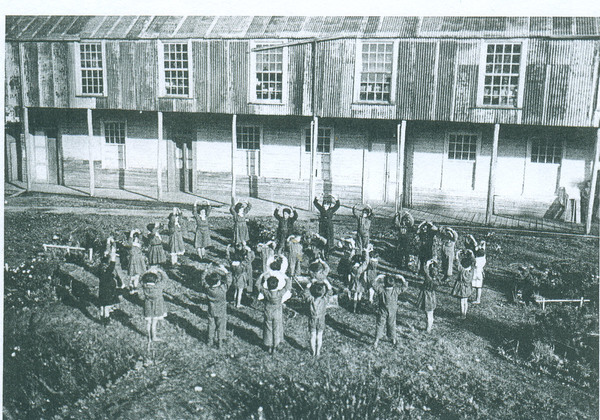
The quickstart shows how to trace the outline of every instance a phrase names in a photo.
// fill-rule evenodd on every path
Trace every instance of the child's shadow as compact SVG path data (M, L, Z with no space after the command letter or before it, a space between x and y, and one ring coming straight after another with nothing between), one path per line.
M120 309L116 309L113 313L111 317L132 331L137 333L145 337L146 333L138 329L131 321L131 316Z
M372 344L368 341L362 338L367 335L364 333L356 330L336 320L329 315L326 315L326 324L334 330L343 335L349 338L365 344Z
M174 313L169 312L165 320L174 325L184 330L186 334L195 339L202 342L207 342L207 332L203 333L194 325L188 320Z

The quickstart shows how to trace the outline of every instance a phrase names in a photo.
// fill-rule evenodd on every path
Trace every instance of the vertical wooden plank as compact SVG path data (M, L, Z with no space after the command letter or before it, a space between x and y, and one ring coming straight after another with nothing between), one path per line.
M315 194L315 169L316 152L318 141L318 128L319 124L318 117L314 115L311 127L311 157L310 166L311 170L310 177L310 200L312 200Z
M157 139L157 200L160 201L162 200L162 190L163 192L162 183L162 165L161 152L163 140L163 114L161 111L157 111L157 128L158 132Z
M52 43L45 42L37 43L38 51L38 68L39 66L38 80L40 92L40 106L45 107L54 107L54 92L53 71L52 48Z
M92 109L87 108L87 117L88 139L88 148L89 170L89 180L90 196L95 196L95 175L93 155L92 149L93 147L93 134L92 113Z
M27 179L27 189L28 191L32 189L33 177L33 146L31 137L29 129L29 107L23 107L23 130L25 143L26 157Z
M597 136L595 148L594 159L592 162L592 174L590 190L589 199L586 217L586 222L585 231L587 235L591 232L591 228L593 213L593 207L595 199L595 195L597 182L598 169L598 162L600 158L600 127L597 130Z
M53 95L55 107L62 108L68 108L70 101L68 84L69 86L69 74L68 70L69 64L69 51L66 43L56 42L52 44L53 79L54 89Z
M38 56L37 43L24 43L20 44L22 49L21 58L21 66L23 67L22 88L24 95L23 106L36 107L40 107L40 93L38 75Z
M130 41L120 41L119 56L120 69L122 80L122 90L119 92L121 96L120 101L125 109L135 109L136 85L137 85L134 73L134 69L135 65L134 60L134 42Z
M231 153L231 197L233 202L236 195L236 184L235 161L235 155L237 136L237 114L233 114L232 119L232 130Z
M106 65L106 69L104 70L106 73L107 86L105 87L108 100L108 107L112 108L123 109L122 92L123 87L122 80L122 75L123 67L120 61L120 41L108 41L105 43Z
M494 202L495 186L496 178L495 180L497 163L498 145L500 128L500 124L496 123L494 126L494 131L492 148L492 152L490 162L490 166L488 188L487 202L486 215L486 224L490 225L493 212Z
M397 168L396 173L397 177L396 182L396 195L395 206L396 212L402 209L404 185L404 162L406 138L406 129L407 121L402 119L401 124L397 124Z

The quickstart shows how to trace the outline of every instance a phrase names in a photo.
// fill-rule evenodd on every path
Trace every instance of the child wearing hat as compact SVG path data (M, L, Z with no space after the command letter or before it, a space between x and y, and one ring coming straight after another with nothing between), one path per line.
M196 226L194 242L194 246L200 259L204 259L206 255L206 250L211 244L210 229L208 220L211 210L211 206L207 201L199 205L199 201L195 201L193 208L193 216L196 222Z
M393 345L397 345L396 330L396 323L398 304L398 297L407 287L407 283L403 276L387 274L378 276L373 285L373 287L377 295L376 301L377 305L377 329L374 347L376 348L387 329L387 336L390 338Z
M414 217L409 213L405 211L401 216L400 213L396 213L394 217L394 225L397 229L398 241L397 252L398 250L398 265L400 269L408 269L410 258L410 248L413 238Z
M273 355L278 346L283 340L283 303L290 297L291 284L290 279L280 272L272 271L263 274L257 283L259 294L259 300L264 300L264 307L263 342L266 349Z
M164 319L167 315L164 304L163 291L164 283L168 278L166 273L157 266L153 266L145 273L141 277L144 305L144 316L147 322L148 343L162 341L158 336L157 331L158 321Z
M324 259L327 259L334 248L335 234L334 229L333 216L340 206L340 200L334 197L330 196L323 199L323 203L319 203L318 197L315 197L313 203L319 212L319 235L326 240L324 248Z
M169 247L171 258L171 264L174 265L178 264L178 256L183 255L185 250L181 228L181 220L182 214L180 209L174 207L172 212L168 218L169 243Z
M456 231L449 227L442 227L439 232L442 243L441 251L442 269L443 277L442 281L448 280L453 274L453 270L455 253L455 249L456 243L458 239L458 235Z
M202 282L208 301L208 345L214 344L220 349L226 337L227 313L227 304L226 297L227 291L232 282L232 275L221 265L217 268L204 271L202 275Z
M159 223L155 223L148 226L150 233L148 243L149 241L148 263L151 265L160 265L166 263L166 257L160 232L161 224Z
M424 281L421 285L417 301L417 307L425 312L427 324L426 331L430 332L433 326L434 318L434 311L437 305L435 290L436 290L438 270L437 268L438 264L436 260L429 260L426 264L424 271Z
M233 232L233 240L234 244L243 243L241 244L245 245L249 239L249 234L247 224L247 215L251 209L251 203L243 201L236 202L235 198L232 198L232 205L230 208L230 213L232 214L234 223Z
M298 214L296 210L292 208L286 207L281 210L279 207L274 210L274 218L278 221L277 236L276 234L277 247L276 251L281 253L284 249L289 236L294 233L294 224L298 217Z
M365 249L370 243L370 230L373 213L372 208L368 205L362 208L359 214L356 209L358 205L354 205L352 209L353 214L357 222L357 227L356 244L359 250Z
M451 294L459 299L460 302L461 318L466 319L468 308L468 299L472 292L472 284L474 273L475 258L473 252L469 249L466 250L458 251L456 257L458 265L458 273L456 281L452 290Z
M322 346L323 334L325 327L326 310L328 303L328 299L327 295L332 293L332 287L328 280L324 280L309 283L307 288L304 291L305 297L309 305L309 318L308 323L310 334L310 343L313 357L319 357Z

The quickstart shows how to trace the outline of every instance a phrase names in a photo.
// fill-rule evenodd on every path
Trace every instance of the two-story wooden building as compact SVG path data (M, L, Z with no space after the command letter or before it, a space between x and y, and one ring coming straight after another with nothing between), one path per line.
M145 188L155 191L176 190L230 194L232 175L238 196L251 195L284 202L305 203L314 195L330 192L349 202L384 202L471 209L496 213L544 216L559 196L579 200L580 190L598 168L600 18L494 17L339 17L13 16L6 19L6 111L8 175L32 182L96 187Z

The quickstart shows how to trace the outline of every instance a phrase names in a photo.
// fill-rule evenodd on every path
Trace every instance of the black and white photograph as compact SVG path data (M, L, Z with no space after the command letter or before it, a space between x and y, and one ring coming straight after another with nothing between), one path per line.
M599 414L600 17L532 14L498 16L444 15L432 8L419 15L353 13L294 13L272 16L264 6L246 14L204 14L200 6L184 15L144 13L16 13L4 15L4 189L2 417L8 419L597 419Z

